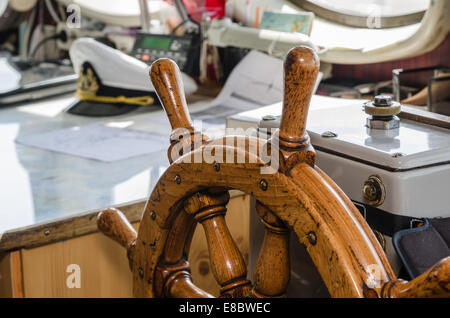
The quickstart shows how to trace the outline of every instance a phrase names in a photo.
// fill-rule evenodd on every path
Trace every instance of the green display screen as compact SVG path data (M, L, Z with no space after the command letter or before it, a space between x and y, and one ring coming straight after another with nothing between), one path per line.
M158 37L144 37L141 42L141 46L142 48L151 49L160 49L165 50L169 49L170 44L171 40L170 38Z

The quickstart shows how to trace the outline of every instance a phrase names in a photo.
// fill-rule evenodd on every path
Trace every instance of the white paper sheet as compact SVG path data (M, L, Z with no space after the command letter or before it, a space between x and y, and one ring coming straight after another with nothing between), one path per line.
M211 104L212 106L221 104L242 111L249 110L254 108L272 104L281 100L283 93L283 61L258 51L253 50L248 53L238 64L233 70L228 78L226 83L220 94Z
M192 114L192 118L206 120L214 117L217 124L221 119L225 122L226 117L237 113L254 109L273 104L282 101L283 97L283 62L282 60L254 50L248 53L238 64L233 70L227 80L225 85L219 95L204 109ZM316 89L323 75L320 72L316 84Z
M21 144L40 148L76 156L108 162L112 162L137 156L166 150L169 145L169 138L166 136L162 136L145 132L116 128L107 127L102 123L94 123L89 125L72 127L44 133L36 135L24 136L19 137L16 142Z
M21 76L19 72L10 65L12 64L8 63L8 58L0 58L0 93L5 93L13 89L19 88L20 86L20 82Z

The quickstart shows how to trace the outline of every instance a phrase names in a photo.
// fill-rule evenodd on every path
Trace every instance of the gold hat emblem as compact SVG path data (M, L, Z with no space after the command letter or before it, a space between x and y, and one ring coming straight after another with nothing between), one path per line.
M154 98L151 96L145 96L129 97L121 95L119 96L98 96L97 93L99 89L99 84L97 79L92 69L88 67L81 66L78 79L77 84L76 96L82 101L91 101L105 103L122 103L135 105L144 106L150 105L154 103Z
M99 88L98 82L91 68L88 68L85 70L84 66L81 66L79 76L77 83L77 89L76 96L81 100L87 100L97 96L97 92Z

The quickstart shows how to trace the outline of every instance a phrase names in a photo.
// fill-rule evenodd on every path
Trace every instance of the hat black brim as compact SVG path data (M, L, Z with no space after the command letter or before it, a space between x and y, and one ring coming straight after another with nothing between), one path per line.
M121 115L127 113L136 109L141 106L118 103L105 103L86 101L81 101L77 99L69 107L64 110L67 112L73 114L84 116L98 117L111 116Z

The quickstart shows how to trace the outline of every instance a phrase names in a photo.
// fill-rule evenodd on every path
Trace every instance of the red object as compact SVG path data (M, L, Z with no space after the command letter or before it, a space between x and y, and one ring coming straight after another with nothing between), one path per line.
M201 22L203 13L207 12L211 18L220 18L224 17L225 13L225 0L183 0L183 3L191 17L198 22ZM167 2L173 5L173 0L164 0Z
M150 56L148 54L144 54L141 56L141 60L146 62L150 60Z
M225 16L225 0L205 0L205 7L206 11L210 13L210 15L211 19L216 18L221 18Z

